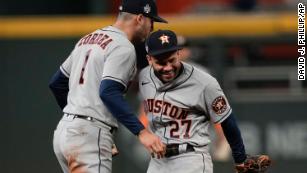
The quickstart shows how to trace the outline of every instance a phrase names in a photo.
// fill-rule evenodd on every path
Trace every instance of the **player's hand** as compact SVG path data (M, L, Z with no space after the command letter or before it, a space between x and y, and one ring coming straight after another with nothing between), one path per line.
M119 153L119 152L115 144L113 144L112 147L112 152L111 150L112 156L113 157L114 157L118 155Z
M163 158L166 150L165 144L162 143L159 137L158 137L150 132L146 129L144 129L139 133L138 137L140 141L144 146L150 153L152 157L155 157L155 155L158 159Z

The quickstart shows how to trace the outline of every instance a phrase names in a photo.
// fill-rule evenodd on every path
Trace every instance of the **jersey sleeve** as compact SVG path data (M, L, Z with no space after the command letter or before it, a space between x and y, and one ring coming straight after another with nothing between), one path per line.
M72 64L72 54L69 55L69 56L63 63L60 67L61 72L67 77L69 78L71 70Z
M129 82L134 76L136 72L136 55L135 50L129 47L119 46L121 47L114 48L112 51L106 58L103 71L103 79L109 79L114 80L121 83L122 84L127 88Z
M226 97L218 82L214 79L205 89L203 95L204 93L204 97L207 111L208 112L211 119L214 123L220 123L223 121L231 114L232 110Z

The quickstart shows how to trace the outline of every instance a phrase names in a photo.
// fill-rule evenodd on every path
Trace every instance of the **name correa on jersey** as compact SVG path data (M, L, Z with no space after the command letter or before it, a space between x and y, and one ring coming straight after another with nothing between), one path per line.
M152 99L148 99L144 101L144 107L146 112L150 112L154 113L159 114L159 113L171 117L171 118L183 120L186 119L189 113L189 112L187 109L183 108L181 108L165 101Z
M81 39L78 45L79 46L87 44L95 44L99 45L102 49L105 49L108 44L113 41L107 34L99 33L101 34L95 33L94 34L90 34L86 36Z

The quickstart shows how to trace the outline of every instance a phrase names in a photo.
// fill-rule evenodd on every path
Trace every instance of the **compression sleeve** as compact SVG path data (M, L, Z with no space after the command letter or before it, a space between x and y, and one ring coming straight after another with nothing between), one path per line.
M108 79L103 79L100 85L100 97L106 106L115 118L132 132L133 134L138 135L140 131L144 129L144 127L135 115L134 115L132 110L125 99L124 100L123 94L125 89L124 85L116 81Z
M51 90L56 99L57 103L62 110L67 104L67 97L69 89L68 82L69 82L69 78L64 75L61 71L60 69L54 74L49 82L49 87Z
M234 159L235 163L242 163L246 159L246 155L244 146L240 131L237 125L235 118L235 117L232 112L221 124L224 134L232 150L232 155Z

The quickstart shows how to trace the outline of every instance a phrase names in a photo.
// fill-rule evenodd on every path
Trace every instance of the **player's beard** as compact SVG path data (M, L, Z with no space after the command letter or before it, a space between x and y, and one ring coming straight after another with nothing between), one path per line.
M144 41L145 40L143 36L142 38L140 31L137 31L135 34L135 36L132 41L135 45L136 44Z

